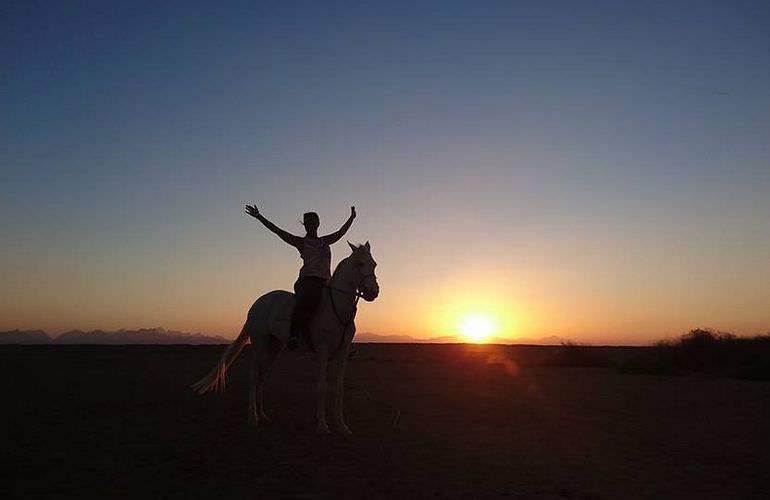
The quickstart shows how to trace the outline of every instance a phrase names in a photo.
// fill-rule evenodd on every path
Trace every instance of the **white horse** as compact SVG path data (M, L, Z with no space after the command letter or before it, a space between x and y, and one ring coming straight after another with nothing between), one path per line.
M333 393L331 414L333 426L337 432L347 434L351 433L343 418L343 402L344 374L348 357L348 350L355 333L354 321L359 296L371 303L379 294L379 286L374 272L376 266L368 243L356 247L349 243L352 253L338 264L328 284L324 288L321 300L313 317L308 324L310 341L319 363L319 374L317 390L317 432L327 435L330 431L326 419L326 397L328 384L332 383ZM251 342L254 356L250 377L248 418L251 425L257 426L260 421L269 422L263 406L263 384L266 373L288 340L290 320L295 301L294 293L276 289L258 298L249 310L246 321L240 334L227 348L217 366L206 376L191 387L200 394L224 389L227 371L247 343Z

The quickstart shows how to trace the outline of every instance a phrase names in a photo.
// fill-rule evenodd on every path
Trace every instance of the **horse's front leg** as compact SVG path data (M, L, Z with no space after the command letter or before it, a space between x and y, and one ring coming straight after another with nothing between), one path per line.
M259 372L258 360L255 354L249 374L249 395L248 418L249 425L256 427L259 425L259 415L257 407L258 392L258 388L261 388L261 378ZM261 394L259 396L261 399Z
M317 353L319 361L319 372L317 390L317 424L316 431L320 434L329 434L330 432L326 419L326 403L327 385L328 355L325 349L320 349Z
M343 347L345 348L340 349L330 363L329 377L333 385L332 418L333 426L336 431L342 434L351 435L351 431L344 421L343 411L344 401L344 383L345 373L348 356L348 346Z

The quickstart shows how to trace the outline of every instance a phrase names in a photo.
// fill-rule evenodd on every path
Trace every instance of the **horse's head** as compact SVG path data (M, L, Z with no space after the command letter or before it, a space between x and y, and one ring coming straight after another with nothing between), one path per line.
M357 290L363 299L370 302L376 299L379 294L379 287L375 273L376 263L372 256L369 242L368 241L363 245L358 246L348 243L352 251L350 258L355 270L356 276Z

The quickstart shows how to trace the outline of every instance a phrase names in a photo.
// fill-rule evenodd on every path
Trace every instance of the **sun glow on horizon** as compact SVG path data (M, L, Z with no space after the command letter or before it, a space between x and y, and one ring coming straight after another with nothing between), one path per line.
M433 294L431 298L432 304L423 316L426 320L424 337L451 336L456 338L458 342L481 343L497 341L507 342L522 336L539 327L533 319L530 308L524 307L518 298L519 292L502 286L492 280L484 280L478 276L479 272L472 272L469 277L461 276L441 284L440 290Z
M483 313L472 313L464 316L460 318L458 330L464 337L473 342L480 343L484 342L498 330L498 325L496 320L492 315Z

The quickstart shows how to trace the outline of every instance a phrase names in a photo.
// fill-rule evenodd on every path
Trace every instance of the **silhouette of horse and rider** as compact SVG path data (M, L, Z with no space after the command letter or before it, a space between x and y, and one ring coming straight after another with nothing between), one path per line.
M319 215L314 212L306 212L302 218L306 233L304 237L294 235L278 227L263 216L255 205L246 205L245 212L255 218L284 241L298 250L303 263L294 286L295 294L280 289L268 292L257 299L248 312L246 321L238 337L227 347L220 361L209 374L192 386L199 394L224 389L227 371L248 342L252 343L253 361L250 372L249 407L248 414L249 422L255 426L269 421L264 409L262 393L265 375L283 348L296 349L303 340L315 353L319 366L317 393L317 432L326 434L330 432L326 419L326 395L330 380L333 393L331 415L334 429L340 433L351 434L343 418L343 399L344 377L349 347L355 333L355 318L359 297L370 303L379 296L379 286L375 273L376 263L372 256L369 242L358 246L348 243L352 253L342 260L331 274L331 246L345 235L356 217L355 207L351 207L350 218L335 232L319 237L317 232L320 225Z

